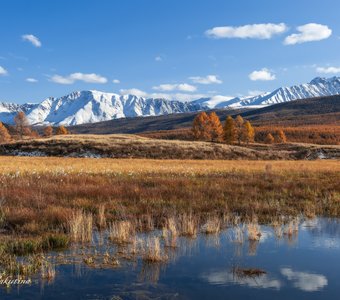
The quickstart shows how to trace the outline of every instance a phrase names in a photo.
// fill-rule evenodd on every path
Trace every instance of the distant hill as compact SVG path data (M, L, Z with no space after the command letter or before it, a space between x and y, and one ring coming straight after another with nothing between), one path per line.
M215 110L222 121L229 115L235 116L239 114L250 120L257 126L273 124L274 125L283 125L288 126L328 124L340 124L340 95L306 99L277 104L271 106L258 109L223 109ZM144 117L120 119L90 124L86 124L69 127L72 133L77 133L109 134L114 133L139 133L151 131L172 130L186 128L190 127L197 112L191 113L173 114L154 117Z

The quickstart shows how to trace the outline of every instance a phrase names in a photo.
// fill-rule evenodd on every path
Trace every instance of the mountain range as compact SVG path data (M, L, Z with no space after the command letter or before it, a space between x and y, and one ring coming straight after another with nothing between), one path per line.
M261 107L301 99L325 96L340 95L340 77L324 78L317 77L309 83L288 87L282 87L270 93L266 93L252 97L234 97L215 96L207 98L203 98L188 102L155 98L138 97L134 95L120 95L112 93L106 93L98 91L78 91L59 98L50 97L37 104L28 103L21 105L12 103L0 102L0 121L9 124L13 124L13 120L18 111L24 111L32 125L52 124L53 125L77 125L104 121L121 118L131 118L139 116L154 116L178 113L193 112L203 110L222 108Z

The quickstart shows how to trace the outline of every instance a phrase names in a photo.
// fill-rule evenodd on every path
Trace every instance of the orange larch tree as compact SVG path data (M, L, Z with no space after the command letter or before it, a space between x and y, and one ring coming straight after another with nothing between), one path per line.
M211 140L211 136L209 126L210 128L210 119L208 115L204 112L200 112L195 118L193 122L192 131L193 135L196 140L202 140L206 141L207 140Z
M236 138L238 142L238 144L241 144L242 137L242 133L243 129L244 120L239 114L236 118L235 122L235 126Z
M51 137L53 134L53 129L51 125L48 125L48 126L44 128L44 136L47 137Z
M275 138L276 143L286 143L287 141L286 135L285 134L283 130L278 130L276 135Z
M272 134L270 133L268 133L265 139L265 143L268 144L273 144L275 140Z
M4 124L0 122L0 143L5 143L10 141L11 139L11 134L10 136L8 129L3 125Z
M232 144L235 142L236 138L236 132L235 123L234 119L230 116L229 115L226 119L224 127L224 139L227 144Z
M69 134L69 131L65 128L66 127L62 125L58 127L56 133L58 135L65 135Z
M254 142L255 132L255 131L250 122L248 121L246 121L243 125L241 136L242 136L242 141L246 142L248 144L252 142Z
M211 139L211 141L217 142L222 141L223 137L223 127L221 123L219 118L215 112L211 112L209 116L209 127Z

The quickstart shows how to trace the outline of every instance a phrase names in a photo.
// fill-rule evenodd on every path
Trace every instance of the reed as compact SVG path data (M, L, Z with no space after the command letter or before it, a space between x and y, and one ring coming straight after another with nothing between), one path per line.
M260 228L256 221L255 221L251 223L248 223L247 226L248 240L253 241L259 241L261 236L261 233Z
M179 217L180 231L181 235L189 237L195 237L197 234L197 222L198 224L197 218L194 217L192 213L188 213L190 214L181 214Z
M167 257L162 251L159 237L151 237L147 238L144 250L143 260L147 262L161 262L167 260Z
M135 228L131 222L127 220L123 221L116 221L112 222L109 226L109 236L110 240L118 244L131 243L132 240L135 235Z
M290 220L288 224L284 227L283 234L289 237L292 237L298 234L299 227L299 223L298 219L292 219L294 220Z
M53 281L55 279L56 275L56 270L55 265L46 261L41 264L41 278L49 281Z
M207 234L217 234L221 229L221 223L220 219L216 216L213 216L209 218L203 225L201 229L201 232Z
M166 221L166 226L167 227L163 228L163 237L165 241L165 245L168 247L173 247L173 248L177 247L177 243L178 231L176 223L177 223L174 217L168 217Z
M103 204L101 205L100 205L98 209L97 224L99 229L101 230L106 228L106 220L105 209L105 205Z
M82 211L78 211L74 212L70 221L69 222L69 231L72 241L77 242L90 242L92 241L93 229L93 215L91 214L87 214Z

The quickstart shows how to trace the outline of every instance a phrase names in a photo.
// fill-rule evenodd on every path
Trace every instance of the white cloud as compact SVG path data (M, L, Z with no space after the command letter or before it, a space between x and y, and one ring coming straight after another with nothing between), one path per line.
M30 83L36 83L39 81L37 79L33 78L26 78L26 81Z
M264 274L255 278L247 277L241 277L236 275L231 272L225 271L217 271L207 274L203 274L202 277L204 279L209 283L215 285L224 285L229 284L242 285L247 286L252 288L273 289L279 290L281 288L282 284L280 280L270 277L266 274Z
M336 74L340 73L340 67L317 67L316 70L318 73L331 74Z
M154 86L153 88L154 90L163 91L175 91L175 90L187 92L193 92L197 90L198 89L194 86L189 84L183 83L179 84L162 84L158 86Z
M289 28L283 23L276 24L270 23L265 24L252 24L236 27L229 26L219 27L215 27L206 31L205 34L209 37L218 39L223 38L239 38L244 39L248 38L259 39L269 39L276 35L280 34L284 32Z
M298 33L293 34L286 37L284 41L285 46L286 45L292 45L302 43L315 41L319 41L330 37L332 33L332 31L328 26L314 23L310 23L297 27L297 29Z
M155 61L159 62L163 60L161 56L156 56L155 59Z
M288 280L293 281L293 286L304 291L311 292L317 291L323 288L328 285L328 281L326 277L324 275L305 272L300 272L294 271L290 268L282 268L281 270L281 274L287 278Z
M77 81L83 81L89 83L100 83L102 84L107 82L107 78L103 77L100 75L94 73L86 74L78 72L77 73L73 73L67 76L65 76L55 75L50 78L50 81L61 84L72 84Z
M264 68L258 71L254 71L251 73L249 75L250 80L255 81L261 80L262 81L268 81L275 80L276 78L275 74L271 73L268 69Z
M203 84L219 84L223 83L222 80L218 79L219 78L215 75L208 75L204 77L196 76L189 77L189 79L193 81L194 83Z
M260 94L265 94L265 92L260 90L252 90L248 91L248 96L254 97L255 96L262 95Z
M188 102L194 100L195 100L206 97L208 96L204 94L194 94L176 93L170 93L172 94L164 93L152 93L147 96L154 98L163 98L169 100L177 100L183 102Z
M120 82L121 81L117 79L113 79L112 82L115 84L119 84Z
M4 67L0 66L0 76L4 76L8 74L8 72Z
M130 88L132 89L121 89L120 92L121 95L127 95L129 94L134 95L138 97L147 97L148 95L147 93L139 89L135 88Z
M39 39L35 36L31 34L24 34L26 35L22 35L22 39L25 41L27 41L31 43L36 47L41 47L42 45Z

